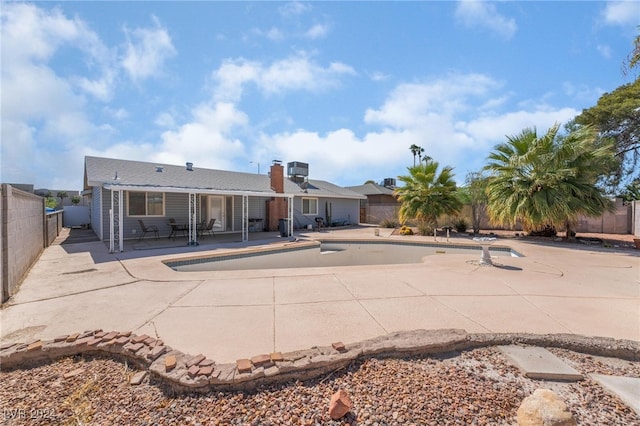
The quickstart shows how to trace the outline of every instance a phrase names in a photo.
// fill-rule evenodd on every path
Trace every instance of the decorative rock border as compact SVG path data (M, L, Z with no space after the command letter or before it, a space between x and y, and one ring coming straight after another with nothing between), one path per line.
M338 341L327 347L314 347L310 349L285 353L261 354L250 358L240 359L235 363L218 364L201 354L194 356L186 354L166 346L162 340L145 335L135 335L130 332L107 332L98 330L62 336L47 341L37 340L25 343L7 343L0 345L0 371L53 361L59 358L81 354L96 354L127 359L178 393L229 390L253 391L260 386L295 380L308 380L345 367L355 360L371 357L399 357L443 353L490 346L514 344L562 348L588 354L613 357L636 361L640 359L640 342L566 334L537 335L533 334L471 334L459 329L441 329L398 332L347 345Z

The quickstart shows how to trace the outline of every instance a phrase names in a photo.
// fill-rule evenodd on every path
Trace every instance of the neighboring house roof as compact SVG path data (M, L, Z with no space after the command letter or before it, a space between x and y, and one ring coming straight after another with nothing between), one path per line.
M173 191L184 192L191 190L198 192L243 193L270 196L277 195L272 189L270 177L266 175L199 168L195 164L192 171L183 166L86 156L85 161L85 172L84 183L85 189L95 186L103 187L141 190L148 189L156 189L167 192ZM327 182L318 180L308 180L307 194L319 197L348 198L357 199L364 198L360 194ZM297 184L285 178L285 191L288 195L305 196L304 190Z
M393 196L393 190L389 188L373 183L369 182L362 185L356 186L352 186L346 187L350 190L366 196L371 195L389 195Z

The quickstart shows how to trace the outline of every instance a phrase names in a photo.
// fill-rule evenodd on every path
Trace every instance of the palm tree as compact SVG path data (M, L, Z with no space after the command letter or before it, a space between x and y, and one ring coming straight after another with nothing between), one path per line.
M425 152L424 148L421 147L414 144L413 143L410 147L410 151L412 152L414 159L413 165L416 166L416 156L418 156L420 163L422 160L421 154Z
M57 197L60 198L60 203L61 207L64 201L64 198L67 198L68 196L67 192L65 191L58 191L57 193Z
M571 237L571 229L579 215L596 217L613 208L613 204L596 185L598 177L613 157L612 145L607 143L598 145L596 132L587 125L564 136L558 135L559 124L555 124L546 134L538 137L535 129L524 129L519 135L508 137L506 143L497 145L489 156L489 162L484 169L491 172L487 185L488 207L489 215L493 223L510 226L521 221L526 231L538 230L548 226L566 229L567 237Z
M403 223L411 219L416 219L430 227L436 227L438 217L444 214L452 215L458 213L462 207L462 203L456 195L456 185L453 179L452 167L446 166L438 173L438 163L434 161L427 161L416 166L408 168L409 176L397 176L404 186L394 190L394 194L401 203L399 220Z

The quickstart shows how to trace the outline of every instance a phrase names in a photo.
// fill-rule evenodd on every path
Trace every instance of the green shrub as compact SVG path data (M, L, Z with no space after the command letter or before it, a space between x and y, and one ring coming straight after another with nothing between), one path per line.
M396 221L392 219L385 219L380 222L380 226L384 228L397 228L399 225L400 224Z
M425 236L433 235L434 228L430 225L423 224L419 225L418 226L418 231L420 235Z
M459 233L465 233L468 227L468 224L464 218L460 218L454 222L454 226L455 230Z

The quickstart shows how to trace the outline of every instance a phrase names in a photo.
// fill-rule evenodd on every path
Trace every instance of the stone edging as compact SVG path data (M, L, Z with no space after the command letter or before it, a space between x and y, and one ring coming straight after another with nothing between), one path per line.
M229 390L253 391L260 386L286 382L292 380L308 380L343 368L355 360L370 357L399 357L443 353L498 345L519 344L546 347L559 347L587 354L613 357L636 361L640 359L640 342L569 334L550 334L544 335L511 333L507 334L478 333L472 334L460 329L441 329L398 332L347 345L337 342L328 347L314 347L310 349L285 353L264 354L239 360L235 363L218 364L202 355L188 355L164 345L164 341L145 335L135 335L130 332L106 332L99 330L62 336L46 341L38 340L27 343L8 343L0 345L0 371L53 361L59 358L81 354L96 354L111 357L123 358L150 372L152 376L178 393Z

